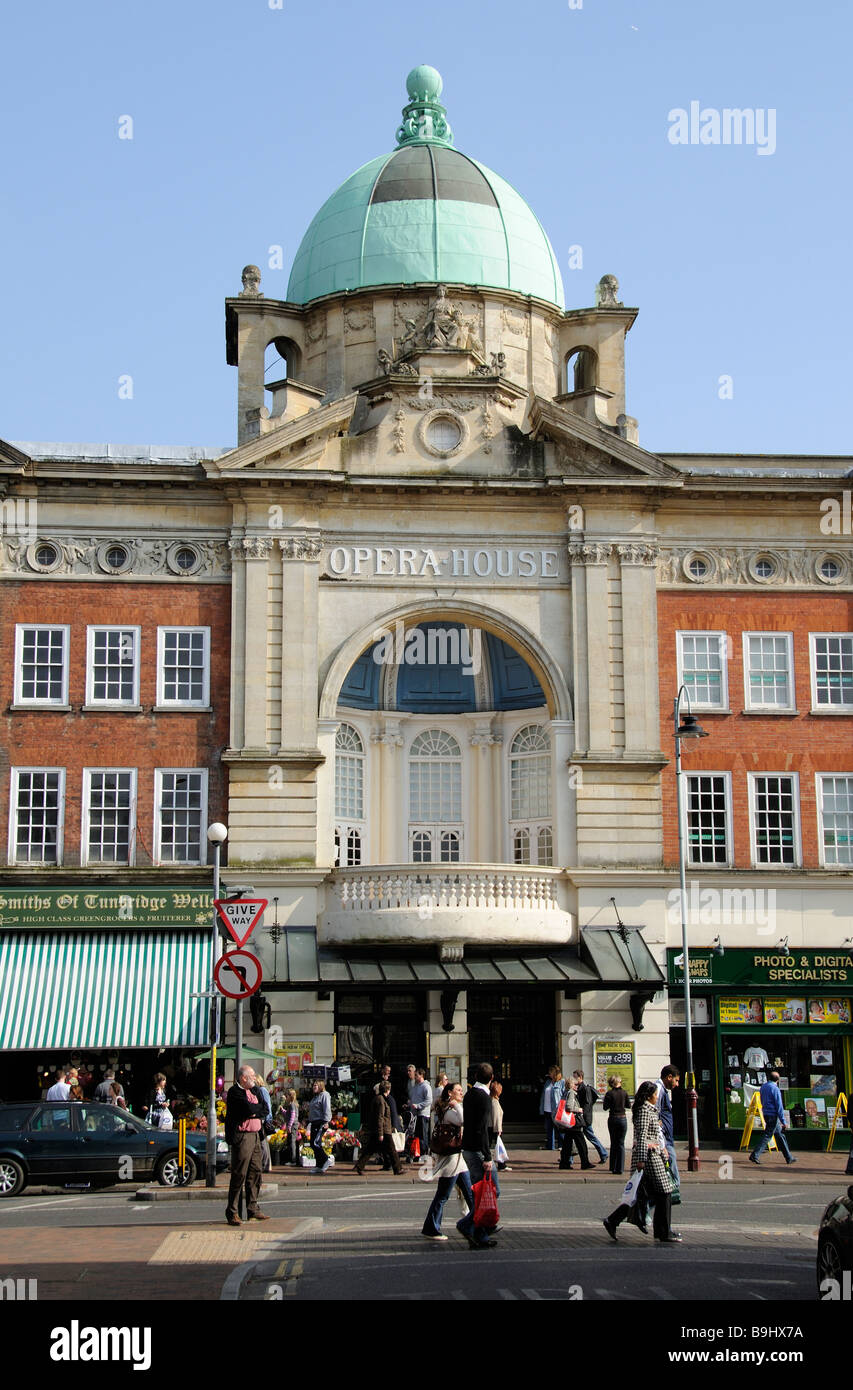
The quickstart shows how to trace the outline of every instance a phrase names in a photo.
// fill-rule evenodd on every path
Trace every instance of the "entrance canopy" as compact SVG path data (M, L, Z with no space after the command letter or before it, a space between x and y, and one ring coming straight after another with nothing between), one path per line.
M210 932L134 932L10 932L0 935L0 1050L18 1050L201 1046L207 1042L208 1025L207 1000L190 997L208 988L211 968Z
M434 945L427 952L416 947L360 950L318 947L315 928L291 928L284 932L278 946L275 978L265 980L264 989L307 988L325 989L368 984L379 986L421 985L430 988L508 985L547 985L572 990L608 988L659 990L665 987L665 979L640 933L632 933L626 946L617 931L582 934L580 950L566 947L484 951L466 948L463 961L438 961Z

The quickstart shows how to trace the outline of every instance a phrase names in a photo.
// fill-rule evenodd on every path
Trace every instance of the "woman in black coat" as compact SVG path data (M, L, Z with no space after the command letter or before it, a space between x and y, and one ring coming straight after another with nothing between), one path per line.
M611 1075L608 1079L609 1090L603 1097L603 1109L608 1117L608 1127L610 1138L610 1172L616 1175L622 1175L624 1171L625 1141L627 1130L627 1112L631 1104L630 1098L622 1086L622 1081L620 1075Z

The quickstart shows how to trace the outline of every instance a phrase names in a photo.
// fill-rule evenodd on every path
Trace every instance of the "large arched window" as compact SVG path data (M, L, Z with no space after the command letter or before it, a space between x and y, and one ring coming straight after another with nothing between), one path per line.
M365 829L364 792L364 775L365 759L363 742L357 730L352 725L342 724L335 735L335 834L336 864L347 866L361 865L362 861Z
M409 755L409 837L411 858L414 863L460 863L463 834L462 791L462 756L460 746L454 737L441 729L428 729L413 739Z
M553 865L553 831L552 827L550 738L546 729L539 725L526 725L515 734L510 746L509 772L510 776L510 825L512 860L518 864Z

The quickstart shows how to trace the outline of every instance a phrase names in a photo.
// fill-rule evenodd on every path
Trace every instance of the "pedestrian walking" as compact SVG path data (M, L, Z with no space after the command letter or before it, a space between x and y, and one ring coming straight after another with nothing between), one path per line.
M63 1101L69 1099L71 1089L66 1077L65 1071L60 1070L56 1070L54 1084L47 1090L46 1100L51 1101Z
M622 1085L622 1077L615 1074L608 1077L608 1089L603 1099L603 1109L607 1116L611 1144L609 1169L612 1174L622 1175L624 1171L625 1145L628 1124L626 1111L630 1108L630 1098Z
M760 1100L764 1121L764 1134L756 1150L748 1156L750 1161L759 1167L761 1157L774 1137L788 1165L796 1163L796 1159L791 1152L785 1136L787 1127L784 1122L784 1103L779 1085L780 1077L778 1071L771 1071L767 1080L760 1088Z
M650 1200L654 1200L654 1237L663 1243L680 1243L682 1238L679 1232L672 1230L670 1222L672 1182L666 1156L666 1148L661 1132L656 1103L656 1082L642 1082L636 1094L633 1112L634 1138L632 1157L632 1174L642 1173L642 1184ZM616 1229L621 1222L630 1217L633 1209L629 1203L622 1203L603 1223L611 1238L616 1241Z
M329 1126L332 1118L331 1099L326 1090L324 1081L316 1080L312 1086L312 1098L310 1102L308 1118L309 1124L310 1142L315 1154L316 1166L315 1175L325 1174L332 1165L323 1147L322 1138Z
M426 1157L429 1147L429 1135L430 1113L432 1105L432 1091L426 1079L425 1068L415 1068L415 1082L409 1094L409 1104L415 1119L415 1136L419 1143L420 1155L414 1158L413 1162L417 1163Z
M575 1125L562 1128L562 1144L559 1168L563 1170L573 1168L573 1149L576 1145L580 1160L581 1170L587 1170L593 1167L589 1159L588 1147L583 1132L583 1112L576 1093L577 1082L573 1076L567 1084L564 1095L565 1109L575 1116Z
M289 1153L289 1162L294 1165L298 1165L299 1151L299 1110L296 1091L292 1088L285 1091L281 1117L282 1122L287 1131L287 1149Z
M492 1175L497 1195L500 1191L498 1178L493 1163L489 1134L492 1111L489 1087L494 1075L491 1063L482 1063L476 1068L474 1085L465 1093L463 1100L463 1158L469 1173L472 1187L488 1174ZM490 1235L488 1229L476 1225L473 1207L457 1224L457 1228L468 1241L472 1249L480 1250L493 1247L498 1243Z
M681 1203L680 1186L680 1177L675 1150L672 1099L672 1093L680 1083L680 1070L672 1064L668 1064L661 1071L660 1080L656 1085L655 1102L664 1136L674 1187L671 1204L676 1205Z
M112 1085L117 1085L119 1093L123 1098L125 1094L123 1086L119 1083L115 1081L115 1072L111 1067L105 1071L103 1080L96 1086L93 1098L96 1102L107 1103L111 1103L112 1089Z
M435 1123L433 1128L431 1153L435 1156L431 1175L438 1180L437 1190L426 1216L421 1234L430 1240L447 1241L441 1230L444 1208L454 1188L458 1187L467 1202L469 1213L473 1214L474 1200L470 1177L462 1152L464 1115L463 1110L464 1093L460 1083L446 1083L435 1106Z
M270 1093L257 1074L253 1072L255 1085L261 1096L265 1109L265 1113L262 1117L262 1126L260 1135L261 1149L261 1162L262 1172L269 1172L272 1168L272 1161L267 1129L267 1121L272 1121L272 1106Z
M231 1173L226 1214L228 1224L234 1226L241 1224L238 1208L241 1193L245 1193L247 1220L265 1220L269 1218L259 1209L259 1196L261 1184L261 1156L260 1139L264 1106L259 1089L254 1085L255 1077L251 1067L244 1066L239 1069L236 1083L229 1089L226 1098L225 1139L231 1148Z
M127 1110L127 1105L122 1088L118 1082L111 1083L109 1102L121 1109Z
M544 1118L546 1143L545 1147L548 1152L561 1148L562 1140L561 1132L555 1127L553 1118L561 1099L563 1099L566 1087L559 1067L553 1065L550 1069L540 1098L539 1113Z
M392 1141L392 1123L391 1112L388 1100L390 1093L390 1082L382 1081L372 1099L371 1111L365 1126L360 1157L352 1168L355 1173L363 1175L367 1160L375 1152L381 1153L394 1173L398 1175L403 1171Z
M502 1094L502 1083L494 1079L490 1084L490 1094L492 1098L492 1120L490 1128L490 1137L495 1154L495 1161L498 1171L511 1171L506 1154L506 1150L502 1137L504 1118L500 1098Z
M584 1072L578 1069L572 1073L576 1083L576 1095L583 1114L583 1127L582 1132L585 1139L593 1145L599 1155L599 1163L603 1164L608 1158L608 1153L595 1134L593 1127L593 1108L598 1100L598 1094L594 1087L584 1081Z

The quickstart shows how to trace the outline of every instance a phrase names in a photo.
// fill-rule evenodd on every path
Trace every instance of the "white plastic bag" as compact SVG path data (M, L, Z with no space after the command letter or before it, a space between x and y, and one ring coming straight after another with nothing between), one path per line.
M624 1188L621 1201L625 1205L632 1206L636 1205L638 1189L643 1177L643 1173L640 1170L632 1173Z

